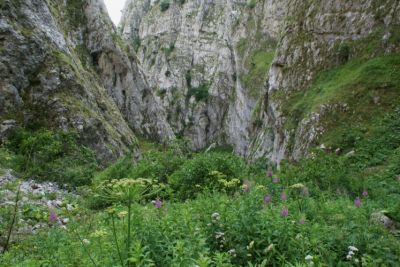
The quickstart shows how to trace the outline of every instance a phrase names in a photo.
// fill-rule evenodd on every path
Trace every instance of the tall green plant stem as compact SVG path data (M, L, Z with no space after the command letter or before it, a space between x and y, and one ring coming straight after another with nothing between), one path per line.
M114 214L110 215L112 216L112 221L114 241L116 246L117 251L121 264L121 266L124 266L124 264L121 253L118 242L116 231L115 223L115 219Z
M127 237L127 245L126 252L128 260L128 267L130 267L129 257L130 253L131 243L131 215L132 209L131 211L132 205L132 193L130 188L129 192L128 207L128 220Z
M13 215L12 220L11 220L9 229L5 245L2 252L3 254L7 251L10 241L12 233L15 223L18 210L18 206L20 191L20 187L21 185L19 183L18 188L15 201Z

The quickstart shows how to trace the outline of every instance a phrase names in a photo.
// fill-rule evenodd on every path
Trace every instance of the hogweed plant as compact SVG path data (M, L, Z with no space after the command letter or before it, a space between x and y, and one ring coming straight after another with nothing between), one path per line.
M108 181L101 184L97 191L101 192L98 197L109 203L115 203L123 206L126 210L117 213L116 209L112 207L107 210L112 223L112 230L113 240L121 266L132 266L133 262L131 261L132 257L132 224L133 214L132 207L134 203L137 203L152 196L157 193L154 189L152 180L138 178L140 179L125 179ZM116 224L116 219L121 218L124 224L126 216L126 224L127 224L125 236L126 236L125 243L125 250L122 250L118 240L118 234ZM162 203L160 199L156 199L156 206L161 208ZM87 250L85 250L86 254L90 257L93 264L97 266ZM86 245L81 242L84 248Z

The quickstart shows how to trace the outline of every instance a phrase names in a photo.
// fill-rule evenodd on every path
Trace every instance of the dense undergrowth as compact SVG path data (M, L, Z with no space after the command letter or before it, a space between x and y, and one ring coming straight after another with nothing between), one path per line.
M77 186L89 184L98 165L96 161L94 152L83 146L79 145L78 139L76 133L67 133L60 131L55 132L47 130L39 130L35 131L20 129L13 132L0 149L0 155L2 162L3 168L12 168L22 176L26 178L32 178L38 180L47 180L54 181L62 185Z
M93 178L90 186L80 187L83 197L73 213L69 213L71 221L65 230L49 225L50 229L16 243L0 259L0 266L311 266L397 266L400 260L399 217L400 207L400 108L375 123L368 135L360 135L352 142L354 153L343 155L316 149L311 157L296 163L283 163L280 170L266 171L265 163L249 165L229 152L214 152L190 153L177 146L166 149L146 143L142 160L135 165L129 155L100 173L92 173ZM10 141L2 150L0 157L9 159L19 156L20 146ZM37 151L42 151L41 157L52 167L52 156L57 163L59 154L38 145ZM32 173L29 163L22 173ZM61 208L57 213L66 213Z

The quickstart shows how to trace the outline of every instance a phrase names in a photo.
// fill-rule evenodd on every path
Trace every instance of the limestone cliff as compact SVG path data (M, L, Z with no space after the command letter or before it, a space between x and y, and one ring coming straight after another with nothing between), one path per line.
M138 67L136 58L118 36L115 29L108 16L102 0L22 0L1 0L0 35L1 48L0 53L0 119L14 119L22 126L33 128L44 127L48 128L78 131L82 142L95 150L100 161L104 163L116 158L132 148L137 154L136 139L132 129L141 134L167 140L174 136L165 121L164 116L147 85L146 79Z
M247 1L233 1L229 0L217 1L168 1L130 0L126 2L121 28L124 37L137 48L138 57L149 80L168 113L168 120L177 135L190 138L193 148L200 149L212 143L233 146L236 152L244 155L248 154L252 114L265 83L269 66L274 54L280 31L280 26L285 16L285 1L268 0L252 4Z
M372 67L371 74L379 76L379 64L371 60L399 53L399 1L394 0L342 1L337 0L321 1L275 0L247 1L217 1L199 0L175 1L127 0L120 27L124 37L135 47L144 70L168 113L168 120L177 135L188 137L193 143L194 148L202 148L211 143L233 146L238 153L253 158L266 158L274 162L280 162L283 158L298 159L306 155L310 148L324 141L324 137L339 128L350 128L367 120L360 113L367 108L384 112L392 108L398 99L398 87L393 76L373 86L366 84L367 70ZM335 70L340 74L348 72L347 77L331 76L323 81L322 76L332 74ZM342 121L336 125L333 116L341 113ZM390 67L397 69L397 62L392 61ZM378 91L380 87L387 87L386 92Z
M372 59L387 55L395 55L400 52L400 1L357 0L349 1L332 0L326 1L294 1L291 4L276 54L269 72L267 91L263 97L262 106L257 117L262 124L254 131L251 150L254 157L266 156L275 162L287 158L296 160L306 155L311 146L321 144L327 134L342 134L337 130L341 127L353 128L357 127L374 116L374 111L387 111L399 104L399 87L394 76L382 81L368 81L368 77L384 78L383 65L370 63ZM392 61L392 65L385 66L394 71L399 68L399 61ZM325 76L334 74L338 76L317 78L326 71L333 70ZM378 90L383 87L387 90ZM331 86L328 82L336 84Z
M17 123L31 128L74 129L80 133L81 141L97 151L98 158L104 163L123 154L131 148L137 153L135 133L164 143L177 137L189 138L192 149L202 149L214 143L221 146L232 146L237 153L253 159L264 158L277 163L284 159L298 159L307 155L314 145L334 150L350 148L358 133L366 133L372 119L377 120L400 103L400 58L400 0L355 0L349 1L323 0L127 0L119 30L111 23L102 0L0 0L1 13L0 22L0 124L7 129Z

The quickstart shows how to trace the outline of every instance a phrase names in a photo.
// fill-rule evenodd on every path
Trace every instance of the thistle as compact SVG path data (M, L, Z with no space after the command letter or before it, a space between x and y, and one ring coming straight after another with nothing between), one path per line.
M263 201L265 205L269 205L267 204L271 203L272 199L272 196L270 195L266 195L268 196L265 196Z
M289 211L287 207L284 207L281 212L281 216L284 217L288 217L289 213Z

